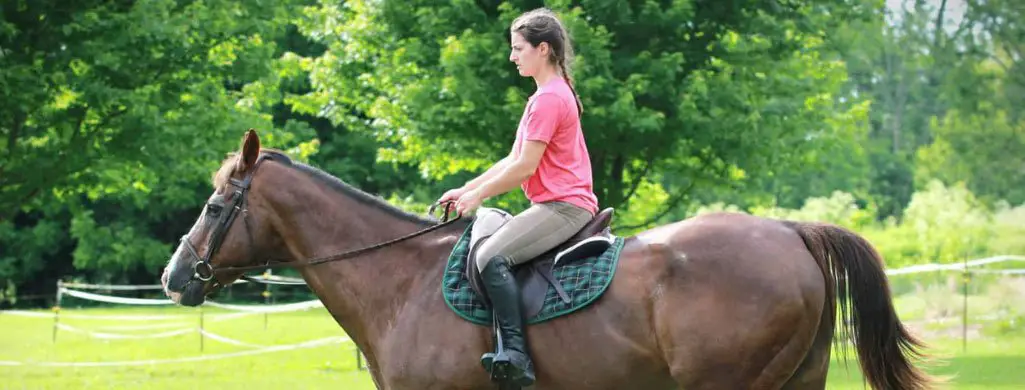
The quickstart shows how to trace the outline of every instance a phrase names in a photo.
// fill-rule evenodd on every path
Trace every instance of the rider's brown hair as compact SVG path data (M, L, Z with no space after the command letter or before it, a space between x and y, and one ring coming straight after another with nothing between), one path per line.
M567 30L554 12L546 8L540 8L522 14L512 22L510 30L515 33L520 33L532 46L537 47L543 42L548 43L551 48L549 59L550 64L556 65L567 82L576 99L578 111L583 112L582 104L573 84L573 79L570 73L573 56L573 51Z

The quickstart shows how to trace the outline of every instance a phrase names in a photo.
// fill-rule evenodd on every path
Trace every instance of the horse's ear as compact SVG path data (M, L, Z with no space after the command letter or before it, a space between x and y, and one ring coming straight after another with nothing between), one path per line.
M259 137L254 129L249 129L246 133L243 140L241 150L241 157L239 161L239 170L244 171L252 167L255 163L259 155L261 147Z

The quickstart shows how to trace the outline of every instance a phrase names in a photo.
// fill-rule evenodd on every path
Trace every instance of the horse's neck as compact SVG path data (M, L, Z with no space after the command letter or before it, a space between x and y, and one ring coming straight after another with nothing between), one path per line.
M318 296L332 315L364 352L373 347L372 343L395 322L395 317L409 297L417 279L422 277L444 257L445 243L451 241L451 233L432 232L366 252L358 256L300 269L307 283ZM344 193L319 185L291 186L291 193L278 199L297 203L288 205L278 204L278 231L283 232L285 248L293 258L300 259L332 255L376 245L425 228L422 224L402 218L377 206L365 204Z

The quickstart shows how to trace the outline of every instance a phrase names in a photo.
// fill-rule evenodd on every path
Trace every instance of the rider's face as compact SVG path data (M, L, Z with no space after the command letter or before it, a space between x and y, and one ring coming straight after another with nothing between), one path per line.
M511 50L509 60L515 64L520 75L526 77L536 76L547 61L549 47L547 43L543 42L537 47L532 46L518 31L511 34Z

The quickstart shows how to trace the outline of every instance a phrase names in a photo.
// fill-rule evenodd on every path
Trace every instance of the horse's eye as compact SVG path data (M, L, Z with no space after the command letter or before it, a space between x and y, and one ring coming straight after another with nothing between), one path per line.
M218 218L222 210L222 206L213 204L208 204L207 207L207 213L210 217L214 218Z

